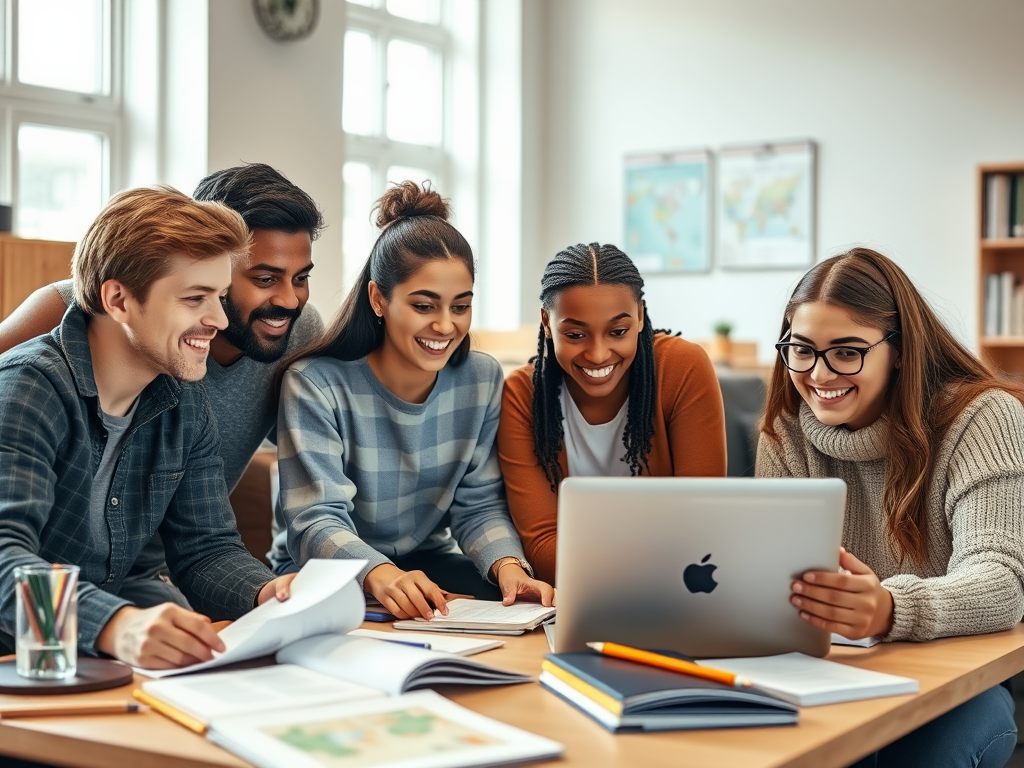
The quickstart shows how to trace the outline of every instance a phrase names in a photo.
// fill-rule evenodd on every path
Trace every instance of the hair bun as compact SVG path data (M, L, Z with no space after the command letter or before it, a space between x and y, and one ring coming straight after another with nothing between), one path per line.
M435 216L446 221L450 218L449 201L441 197L439 193L432 189L429 181L424 181L422 187L414 182L409 180L396 184L385 192L375 205L377 212L375 223L378 228L382 229L400 219L422 216Z

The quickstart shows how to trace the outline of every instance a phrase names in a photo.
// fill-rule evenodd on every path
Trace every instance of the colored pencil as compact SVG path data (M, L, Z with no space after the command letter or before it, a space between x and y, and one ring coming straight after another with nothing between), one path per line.
M181 725L201 735L206 733L207 727L204 723L151 696L140 689L135 689L132 694L135 699L148 706L155 711Z
M586 643L588 647L601 654L660 668L675 672L705 679L738 688L751 687L751 682L732 673L697 664L692 662L609 642Z
M0 706L0 719L32 717L78 715L88 715L130 713L141 711L141 705L126 701L96 701L92 702L54 704L28 704L22 705Z

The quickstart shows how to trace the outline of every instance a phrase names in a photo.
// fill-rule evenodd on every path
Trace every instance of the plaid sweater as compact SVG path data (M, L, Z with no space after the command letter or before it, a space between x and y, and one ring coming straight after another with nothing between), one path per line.
M415 551L454 549L454 541L487 579L493 563L504 556L525 557L508 512L495 446L503 374L496 360L474 351L460 367L444 366L426 402L416 405L397 398L377 379L364 358L349 363L326 357L298 361L284 374L278 425L280 496L275 512L277 533L271 556L276 563L290 558L300 565L312 558L361 558L369 562L359 576L360 581L375 567Z

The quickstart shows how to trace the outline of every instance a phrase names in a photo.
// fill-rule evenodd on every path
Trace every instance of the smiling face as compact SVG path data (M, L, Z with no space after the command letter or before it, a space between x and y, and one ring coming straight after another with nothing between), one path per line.
M873 348L864 358L862 371L853 375L839 375L828 369L820 357L811 371L804 373L788 372L797 391L823 424L834 426L844 425L851 430L863 428L875 422L884 411L886 390L894 368L898 366L898 353L889 343L883 343ZM804 343L818 350L839 346L864 349L876 344L888 334L882 329L860 324L843 308L817 301L800 305L794 312L791 323L791 341Z
M430 260L407 280L394 286L389 297L384 297L374 281L369 283L369 298L374 311L383 320L385 331L383 344L370 355L370 361L375 373L390 390L403 399L414 401L418 399L417 391L425 385L431 386L437 375L469 333L472 316L473 278L465 264L457 259Z
M134 355L133 364L152 373L152 378L164 373L182 381L195 381L204 377L211 343L217 332L228 325L219 299L231 282L231 255L227 254L197 261L182 253L170 256L171 266L169 273L151 283L145 302L140 302L130 295L124 300L128 314L124 323Z
M621 285L603 284L566 288L555 296L549 309L542 310L542 321L552 340L556 360L563 371L566 388L589 422L596 423L591 416L606 421L613 417L625 401L628 393L628 371L636 355L639 333L643 327L643 311L631 288Z
M274 362L284 355L293 326L309 297L308 277L313 265L311 259L311 241L308 233L254 229L249 256L235 264L230 290L224 299L224 309L230 324L215 344L215 353L219 362L227 363L238 357L240 353L259 362Z

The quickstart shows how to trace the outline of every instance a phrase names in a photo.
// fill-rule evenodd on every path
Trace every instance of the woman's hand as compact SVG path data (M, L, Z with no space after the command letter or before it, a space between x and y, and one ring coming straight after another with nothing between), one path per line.
M841 547L839 566L849 573L808 572L792 584L791 603L800 610L801 617L813 625L842 635L852 640L882 635L891 629L893 618L893 596L882 586L874 571Z
M263 586L257 596L257 605L261 605L271 598L275 598L282 602L288 599L290 595L290 587L291 583L297 575L297 573L293 573L275 578Z
M390 612L398 619L408 619L419 617L429 620L434 617L434 608L443 615L448 615L447 603L444 592L420 570L406 572L391 563L384 563L372 569L365 578L363 588L371 594Z
M532 601L538 601L544 606L555 606L556 591L551 585L530 577L514 558L504 558L492 565L494 575L502 594L502 605L512 605L520 595Z

